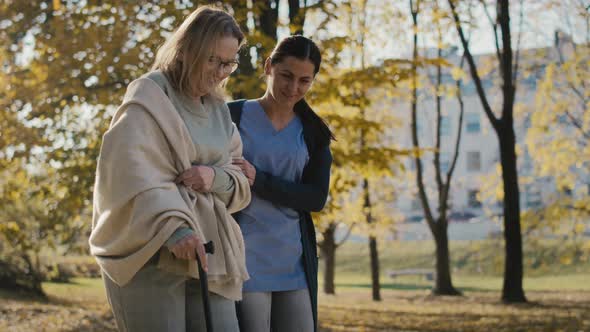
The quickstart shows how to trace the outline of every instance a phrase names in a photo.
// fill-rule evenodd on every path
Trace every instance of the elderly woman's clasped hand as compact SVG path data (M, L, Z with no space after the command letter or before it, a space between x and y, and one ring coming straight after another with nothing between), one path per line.
M175 183L179 184L181 183L191 190L198 192L208 192L211 190L212 186L215 176L215 172L213 168L208 166L200 165L193 165L191 168L185 171L176 178Z

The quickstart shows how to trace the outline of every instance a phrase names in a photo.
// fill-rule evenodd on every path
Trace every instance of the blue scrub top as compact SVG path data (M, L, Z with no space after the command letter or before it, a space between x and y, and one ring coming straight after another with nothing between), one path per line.
M244 292L281 291L303 289L307 287L302 261L302 247L298 213L294 210L262 199L253 192L250 205L238 214L238 219L245 241L247 268L251 278L244 283ZM304 140L301 120L296 116L286 127L279 131L275 129L259 102L255 100L249 100L244 104L240 122L240 132L243 143L243 152L244 158L261 170L288 181L299 182L304 168L310 158Z

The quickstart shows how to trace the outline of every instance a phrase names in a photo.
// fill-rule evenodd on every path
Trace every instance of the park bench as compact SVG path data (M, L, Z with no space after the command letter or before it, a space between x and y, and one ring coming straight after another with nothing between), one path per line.
M423 275L426 279L430 281L434 280L435 271L428 269L400 269L398 270L389 270L387 275L391 278L395 278L399 276L410 275Z

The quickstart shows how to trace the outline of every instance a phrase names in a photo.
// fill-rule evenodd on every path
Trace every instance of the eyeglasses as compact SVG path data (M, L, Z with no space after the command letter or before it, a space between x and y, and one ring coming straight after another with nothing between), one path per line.
M210 65L214 66L217 70L221 70L226 74L230 74L232 73L238 68L239 62L238 60L223 61L222 59L216 56L210 56L208 61Z

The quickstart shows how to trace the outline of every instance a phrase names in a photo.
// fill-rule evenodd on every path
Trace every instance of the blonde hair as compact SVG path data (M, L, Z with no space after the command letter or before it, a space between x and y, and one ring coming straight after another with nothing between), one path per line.
M201 94L203 83L206 79L204 72L204 67L207 63L217 41L224 37L233 37L237 39L241 48L244 42L244 35L233 17L226 12L222 10L208 6L200 6L187 17L184 21L163 44L159 47L152 70L160 70L168 79L173 87L181 93L187 96L195 96ZM224 82L210 93L215 98L222 99Z

